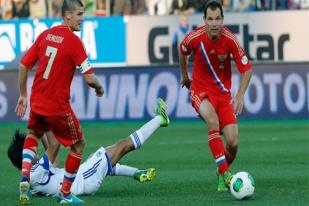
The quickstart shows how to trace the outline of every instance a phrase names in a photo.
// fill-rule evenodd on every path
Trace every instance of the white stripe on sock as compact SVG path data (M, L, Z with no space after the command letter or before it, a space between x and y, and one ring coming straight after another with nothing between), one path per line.
M149 121L145 124L138 130L131 134L130 136L134 144L135 149L140 148L149 137L160 127L161 123L161 118L160 116L156 116L151 120Z

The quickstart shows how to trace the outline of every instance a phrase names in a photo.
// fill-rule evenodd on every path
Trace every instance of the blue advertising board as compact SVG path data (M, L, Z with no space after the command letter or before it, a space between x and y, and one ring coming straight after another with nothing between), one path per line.
M96 69L95 71L105 90L104 98L96 97L94 91L87 86L80 74L75 75L71 88L71 103L73 109L80 120L89 121L106 121L139 120L146 119L152 116L154 111L156 98L160 96L167 101L169 113L172 119L185 119L190 120L197 119L197 114L192 108L188 94L188 90L180 87L180 79L178 67L132 67L128 68ZM244 112L238 117L241 119L309 119L309 64L270 64L268 65L254 65L254 73L244 99ZM2 71L0 74L0 122L11 121L19 121L14 112L15 105L18 97L17 78L17 72L9 71ZM237 72L232 75L233 80L232 93L235 93L241 78ZM28 90L30 91L33 73L31 73L28 83ZM29 108L27 114L25 120L29 114Z
M126 61L126 25L123 17L112 17L106 18L90 17L85 19L82 25L81 31L76 33L80 37L84 44L91 64L94 66L101 67L114 65L118 66L125 65ZM2 50L0 57L0 69L5 67L11 62L17 59L18 60L23 53L30 47L41 32L53 26L61 24L61 19L21 19L17 20L0 21L0 43Z

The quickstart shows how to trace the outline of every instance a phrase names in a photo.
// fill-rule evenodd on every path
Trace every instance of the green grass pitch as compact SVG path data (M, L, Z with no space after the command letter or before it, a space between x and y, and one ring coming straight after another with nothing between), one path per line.
M107 177L96 195L82 197L87 203L86 205L100 205L116 206L123 205L154 206L165 205L169 206L208 205L296 205L307 205L309 201L309 120L301 121L240 121L240 130L239 150L237 158L231 167L234 172L245 170L253 175L256 185L255 195L252 199L245 201L235 201L229 193L217 193L216 188L215 163L208 148L207 139L207 129L201 121L185 122L172 122L169 128L160 128L141 149L129 154L119 162L141 168L155 167L157 171L157 177L153 182L139 183L131 178L121 177ZM18 205L18 187L20 172L10 164L6 154L9 138L18 127L25 131L25 124L0 124L0 156L0 205L4 206L11 205ZM122 138L126 137L144 122L129 122L125 123L82 123L87 142L84 159L100 146L107 146ZM54 198L48 197L31 197L31 205L56 205ZM65 155L68 150L62 148L60 156L62 166L64 163Z

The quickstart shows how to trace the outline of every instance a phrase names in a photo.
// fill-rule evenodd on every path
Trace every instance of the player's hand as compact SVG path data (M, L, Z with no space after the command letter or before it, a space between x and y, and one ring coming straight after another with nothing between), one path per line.
M188 78L184 78L183 80L182 78L181 84L182 88L185 87L188 89L190 89L191 85L191 82L192 80Z
M232 102L234 109L234 111L236 116L240 114L241 114L241 111L242 113L244 103L243 96L242 97L236 96L232 98Z
M27 107L27 98L23 96L20 96L17 102L17 104L15 108L15 112L17 113L17 116L22 118L25 114Z
M95 88L96 96L101 97L103 96L104 92L104 91L103 87L100 87L96 89Z

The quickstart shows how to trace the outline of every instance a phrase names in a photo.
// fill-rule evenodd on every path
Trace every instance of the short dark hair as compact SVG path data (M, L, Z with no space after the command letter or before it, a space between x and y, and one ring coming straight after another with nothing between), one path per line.
M212 9L210 10L214 10L218 8L220 9L221 16L224 17L222 3L221 5L221 1L215 0L210 0L205 3L204 11L204 15L206 18L207 13L207 9L210 8Z
M26 134L22 133L21 134L19 129L17 129L14 134L11 138L11 142L8 148L8 156L13 165L20 170L22 169L22 155L23 147L26 136Z
M61 9L62 15L63 18L65 14L65 12L69 11L73 11L75 5L77 5L83 7L84 5L82 1L80 0L63 0L62 11Z

